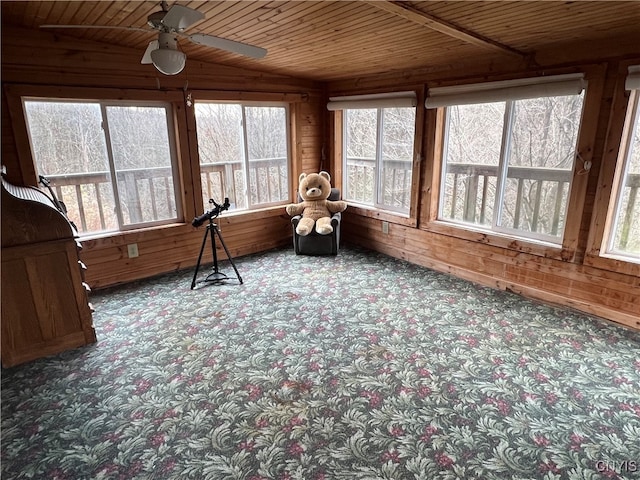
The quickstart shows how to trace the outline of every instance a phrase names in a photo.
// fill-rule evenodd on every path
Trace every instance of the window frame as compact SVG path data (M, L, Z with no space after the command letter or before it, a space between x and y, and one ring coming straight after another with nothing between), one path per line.
M373 194L374 198L371 204L358 201L353 199L347 198L349 193L346 186L347 182L346 176L347 172L346 164L347 158L345 154L347 146L348 136L347 127L348 121L343 121L343 131L342 135L343 143L343 152L342 156L343 160L342 170L343 174L342 183L344 187L343 192L343 197L345 201L360 207L373 209L387 212L404 217L409 217L411 206L406 210L382 203L381 199L384 195L381 179L384 161L382 157L383 145L382 141L385 123L384 120L384 109L393 107L372 107L371 110L376 110L376 135L374 175L374 190ZM417 111L414 114L414 130L413 149L412 158L415 154L415 118ZM346 111L353 110L348 108L343 111L343 116L348 116ZM412 161L412 180L414 175L413 168L413 158ZM402 107L405 108L418 108L416 107ZM411 197L408 202L411 203Z
M507 181L511 178L508 173L510 166L509 162L513 139L512 134L517 112L515 103L517 100L507 99L499 102L504 104L503 117L504 121L500 144L496 181L496 198L492 207L493 213L490 225L482 225L444 217L443 213L445 197L445 192L441 186L446 183L447 170L444 166L448 151L448 143L450 112L449 108L444 108L444 124L445 133L440 183L440 195L438 205L438 221L469 227L481 231L511 236L528 241L551 245L561 245L561 238L548 234L521 230L512 227L501 225L502 214L505 208L505 195ZM574 166L568 171L572 171L579 160L574 154ZM584 112L584 99L583 103L580 125ZM566 216L563 221L566 225ZM577 147L577 134L576 136L576 149ZM567 200L570 192L570 184Z
M25 185L39 185L39 180L35 160L32 153L28 124L24 108L23 99L38 99L46 101L99 103L101 110L107 105L163 105L167 113L167 125L176 210L176 217L172 219L124 225L120 225L118 229L83 233L79 236L83 239L101 238L138 231L183 224L192 211L186 202L184 190L181 186L186 180L183 160L186 156L184 149L179 141L180 119L179 111L183 109L184 99L180 93L166 91L150 92L146 90L80 87L23 85L6 84L4 88L11 118L13 123L17 150L21 170L19 174L12 172L13 179Z
M197 130L195 114L195 110L192 106L194 101L205 101L221 103L243 103L266 104L280 103L287 104L288 122L287 126L289 162L288 169L290 177L288 182L290 199L286 202L272 206L259 206L253 209L232 210L224 215L228 217L263 211L278 210L284 204L296 201L297 181L300 171L294 159L299 158L302 153L296 139L296 126L299 114L297 104L308 101L308 95L301 93L255 92L249 92L195 89L189 91L187 101L191 103L187 111L187 120L189 136L189 143L197 152L191 154L190 168L194 173L194 187L201 191L200 168L200 158L197 149ZM195 208L195 214L200 215L206 210L201 204L202 192L194 194Z
M632 137L635 131L640 128L640 89L636 89L630 92L624 132L621 140L621 144L617 170L619 171L615 183L615 187L612 191L610 202L610 211L608 221L610 225L606 236L603 240L606 246L602 255L614 258L617 258L634 263L640 263L640 256L637 258L614 249L614 232L619 228L618 221L618 217L623 190L627 175L631 156L631 145Z
M588 65L579 69L531 72L526 77L573 73L583 73L588 86L585 92L581 125L576 144L576 156L583 161L575 162L572 174L572 183L568 198L567 210L573 213L567 217L561 244L551 243L546 241L523 237L507 233L477 228L470 224L452 224L438 219L440 196L440 181L443 167L445 130L445 108L441 107L426 109L426 122L431 136L424 143L430 146L427 150L427 166L425 174L429 179L429 194L425 195L421 207L419 228L423 230L507 249L555 259L563 261L575 261L578 255L580 231L589 176L583 166L591 164L601 98L604 85L605 65ZM448 80L433 83L427 86L432 87L459 85L458 82ZM487 82L485 77L464 79L470 84ZM510 80L508 76L496 80Z
M388 98L392 99L409 92L415 96L416 102L411 187L409 212L407 213L380 208L375 206L346 200L350 211L357 215L372 218L391 223L417 228L420 208L419 201L419 187L425 163L423 153L424 149L425 109L420 106L424 105L425 91L425 85L403 86L402 92L381 92L366 93L360 92L356 95L337 98L344 98L349 100L363 98L368 99ZM331 114L329 120L331 125L330 134L330 142L332 146L331 166L335 176L331 178L334 186L342 190L344 189L345 162L344 149L346 121L343 108L333 107L329 101L328 108ZM384 108L384 99L379 108ZM330 100L335 100L333 96ZM380 187L376 185L376 190Z
M194 118L195 116L195 107L196 103L207 104L222 104L237 105L241 108L242 120L242 161L244 173L243 177L246 189L245 195L246 207L230 210L231 213L249 212L267 208L285 205L290 202L290 198L292 194L292 173L293 169L292 142L292 123L291 106L290 102L282 101L248 100L224 100L196 98L193 104ZM265 203L252 204L250 190L249 147L246 117L246 107L273 107L284 108L285 112L286 157L287 171L287 198L284 200ZM198 150L198 170L201 174L200 153ZM197 118L195 118L196 134L197 136ZM196 146L198 146L196 137Z

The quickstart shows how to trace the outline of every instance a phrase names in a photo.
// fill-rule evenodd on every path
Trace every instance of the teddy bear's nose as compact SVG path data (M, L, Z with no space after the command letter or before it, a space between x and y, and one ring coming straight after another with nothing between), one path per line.
M307 193L308 196L316 196L320 194L320 189L316 188L311 188Z

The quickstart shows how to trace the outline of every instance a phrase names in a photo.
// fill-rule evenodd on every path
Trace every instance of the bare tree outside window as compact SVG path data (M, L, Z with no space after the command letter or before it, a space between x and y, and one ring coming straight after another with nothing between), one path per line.
M395 107L393 108L378 108L348 109L344 111L344 148L345 174L343 195L345 199L358 203L407 214L410 208L415 127L415 107Z
M374 204L377 135L377 109L357 109L344 111L344 120L346 129L345 136L345 145L346 179L343 195L345 199L370 205Z
M445 161L440 207L440 218L472 224L485 228L516 232L520 235L559 242L563 234L583 104L583 94L579 94L447 107Z
M159 107L118 106L106 106L115 173L123 223L127 225L176 218L177 214L175 201L174 184L172 179L170 146L165 108ZM156 172L149 178L149 172Z
M249 169L249 189L252 205L270 203L285 202L289 199L288 178L288 160L286 109L282 107L256 107L246 106L245 112L247 143L247 150Z
M225 197L230 198L231 209L243 209L282 203L289 200L289 190L288 115L286 105L249 105L233 103L220 103L203 101L195 103L195 109L201 172L202 196L205 209L209 208L208 202L210 198L221 200Z
M509 228L559 237L564 230L565 216L568 199L571 173L573 168L582 110L583 99L581 95L546 97L513 101L513 120L509 142L508 163L509 167L505 189L501 223Z
M496 199L497 173L500 160L504 121L505 102L476 104L448 107L447 115L446 171L446 181L441 189L441 216L448 219L462 221L490 226L493 219L493 213Z
M206 211L210 206L208 202L210 198L221 200L225 197L229 197L233 208L246 208L244 183L245 179L243 163L244 153L244 139L242 113L242 106L237 104L196 102L195 109L198 144L201 170L202 200Z

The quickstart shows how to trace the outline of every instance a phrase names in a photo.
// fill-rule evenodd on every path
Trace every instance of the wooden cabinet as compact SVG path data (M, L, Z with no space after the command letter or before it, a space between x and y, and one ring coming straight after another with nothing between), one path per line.
M12 186L3 180L2 194L1 337L1 355L3 367L8 367L70 349L97 342L92 322L92 311L88 301L88 288L83 279L83 266L79 258L79 244L76 239L74 229L43 193L36 189Z

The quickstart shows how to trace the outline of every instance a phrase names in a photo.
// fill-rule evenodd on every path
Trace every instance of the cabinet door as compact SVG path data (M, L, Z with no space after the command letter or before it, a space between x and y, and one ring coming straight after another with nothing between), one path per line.
M78 307L79 303L73 279L80 272L70 272L71 264L78 270L77 259L69 258L69 250L63 242L52 242L51 244L14 247L3 249L2 257L2 363L6 366L56 353L85 344L82 313Z

